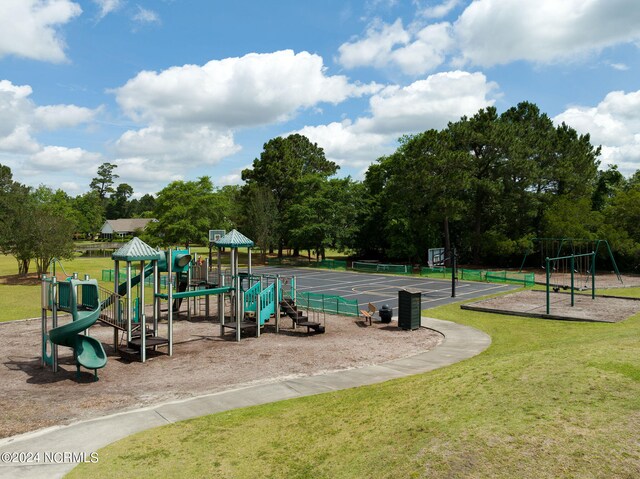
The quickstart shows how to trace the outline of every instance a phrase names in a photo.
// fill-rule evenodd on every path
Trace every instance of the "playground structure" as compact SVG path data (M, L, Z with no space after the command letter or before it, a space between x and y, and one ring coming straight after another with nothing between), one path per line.
M532 241L533 247L525 253L523 260L520 267L521 273L528 259L535 258L536 254L539 256L539 266L544 270L546 266L545 262L546 258L557 258L566 257L566 259L573 255L577 260L574 265L580 274L588 271L587 258L591 253L595 253L595 258L592 267L595 272L597 266L596 261L599 255L604 256L609 259L613 271L621 285L623 281L608 241L603 239L548 238L534 238ZM551 269L551 277L562 274L563 279L568 279L568 267L563 260L551 261L550 265ZM568 286L566 282L561 285L564 287Z
M550 315L550 290L552 289L557 293L561 288L570 290L571 306L575 306L575 290L585 290L590 281L591 295L591 299L595 299L595 270L596 252L582 254L556 257L552 258L545 258L546 283L546 314ZM552 286L552 273L558 269L562 269L562 282ZM577 287L575 280L577 273L582 280ZM569 282L566 286L564 280L567 275L568 270Z
M293 320L293 327L306 325L307 331L324 332L324 326L318 321L313 321L296 307L296 277L282 278L278 275L254 276L251 271L251 249L253 242L234 229L214 243L219 249L217 271L212 278L209 262L199 260L187 250L158 251L136 237L112 254L115 265L113 272L113 292L100 287L97 281L85 276L84 282L77 279L77 274L60 281L56 276L42 278L42 366L51 366L55 373L58 369L58 345L72 348L79 376L80 366L94 370L94 377L97 381L97 369L106 366L106 356L102 344L87 334L80 334L98 321L114 328L114 350L119 351L122 356L139 358L142 363L146 361L148 348L166 347L168 356L173 355L173 314L178 314L183 300L187 300L187 316L197 310L199 298L205 300L205 317L209 318L209 296L216 295L218 299L218 319L220 323L220 337L229 329L235 332L235 340L240 341L243 330L254 328L258 338L264 325L273 319L278 333L280 315L284 313ZM241 246L249 248L247 272L240 272L238 264L238 250ZM221 248L230 248L230 272L223 271L221 265ZM148 318L145 294L145 283L150 283L153 289L151 313ZM58 326L58 312L71 313L71 323ZM126 337L126 346L119 349L119 333ZM160 334L160 325L166 322L166 334ZM166 285L166 293L161 292L161 284ZM121 263L125 263L123 282ZM51 312L51 328L49 324L48 312ZM161 315L166 310L166 318Z
M42 343L41 364L51 366L54 372L58 371L58 345L73 348L76 367L76 377L79 377L81 366L94 371L94 380L98 379L97 370L105 366L107 361L106 354L101 343L87 334L80 334L84 331L89 329L98 319L103 306L98 300L98 286L97 281L86 278L82 281L73 276L67 282L58 282L56 277L48 278L43 275L41 294L42 326ZM64 325L58 325L58 311L64 311L71 314L72 322ZM48 329L47 311L52 311L52 328Z

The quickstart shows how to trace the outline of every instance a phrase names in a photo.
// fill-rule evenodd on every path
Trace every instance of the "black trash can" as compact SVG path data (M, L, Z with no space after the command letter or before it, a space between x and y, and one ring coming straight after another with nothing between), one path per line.
M400 290L399 295L398 322L399 327L405 330L414 330L420 328L421 308L421 295L420 291Z
M392 314L393 316L392 309L386 304L385 304L380 308L379 313L381 323L390 323L392 319Z

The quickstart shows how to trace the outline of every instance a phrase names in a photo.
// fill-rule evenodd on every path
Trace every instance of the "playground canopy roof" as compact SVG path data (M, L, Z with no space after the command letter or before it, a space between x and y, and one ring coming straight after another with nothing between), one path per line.
M114 252L112 255L112 259L116 261L145 261L159 259L159 252L135 236L133 239Z
M213 243L218 247L228 247L232 248L245 247L254 247L254 242L236 230L234 229L218 240Z

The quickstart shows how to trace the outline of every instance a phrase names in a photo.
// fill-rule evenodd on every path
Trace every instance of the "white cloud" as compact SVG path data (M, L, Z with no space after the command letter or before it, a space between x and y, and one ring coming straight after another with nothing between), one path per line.
M494 104L489 95L496 87L495 83L488 82L484 74L455 71L432 75L423 80L416 81L406 87L392 86L386 88L370 98L371 116L359 118L353 122L349 120L316 126L307 126L298 131L324 147L327 157L341 164L363 169L375 159L393 151L395 147L395 141L401 134L416 133L433 128L438 129L444 128L449 121L457 121L461 116L475 114L479 109Z
M304 52L295 54L291 49L267 54L252 53L242 57L211 61L204 65L188 65L170 68L161 72L143 71L120 88L115 91L118 103L127 115L139 121L152 122L174 122L215 125L221 128L232 128L262 125L288 119L300 109L312 107L321 102L337 104L350 97L371 93L379 89L377 85L359 85L350 83L346 76L326 76L321 56Z
M146 158L146 166L154 170L174 168L177 160L184 170L202 164L212 165L240 150L233 137L236 129L276 123L292 118L300 109L312 109L322 102L337 104L351 97L374 93L383 87L375 84L365 85L353 84L344 76L328 76L321 57L305 52L297 53L288 50L266 54L249 54L243 57L212 61L202 66L190 65L170 68L161 72L142 72L115 91L117 101L125 113L135 120L145 124L142 128L125 132L115 144L120 158Z
M640 2L633 0L474 0L454 24L456 40L461 51L460 62L484 66L508 63L519 60L544 63L576 59L616 44L633 42L640 39Z
M610 63L610 66L614 69L620 71L625 71L629 70L629 66L625 64L621 63Z
M387 153L393 149L393 143L396 138L392 135L386 135L361 131L355 127L351 120L345 120L341 122L333 122L326 125L306 126L297 132L307 137L312 141L322 146L328 159L334 161L340 165L346 165L360 169L364 169L374 160L383 154Z
M146 9L138 5L138 10L132 17L134 21L140 24L160 24L161 20L159 16L156 12L152 10Z
M242 183L241 173L233 173L221 176L213 178L215 186L218 186L237 185Z
M28 161L29 165L35 168L45 169L68 170L76 170L80 169L85 170L96 168L102 161L101 155L97 153L92 153L80 148L70 148L59 146L46 146L39 151L31 156Z
M402 22L399 18L392 25L376 23L369 28L364 38L342 44L339 48L339 56L338 61L347 68L352 68L366 66L373 66L378 68L397 67L406 74L417 75L426 73L433 70L445 61L447 52L454 46L451 37L451 25L447 22L433 24L414 31L407 30L402 26Z
M31 137L31 127L29 123L32 117L33 111L33 104L29 98L32 92L31 86L25 85L21 86L15 85L6 80L0 80L0 151L23 152L32 152L38 149L37 142Z
M423 131L432 128L443 128L450 121L459 119L462 115L474 113L481 108L494 103L487 98L496 85L488 81L482 73L472 73L461 71L451 71L432 75L423 80L416 81L406 87L392 86L386 88L369 100L373 117L359 120L358 126L366 131L399 134L409 132Z
M147 158L137 157L129 157L131 158L116 159L113 163L118 165L117 172L120 176L120 181L141 183L151 187L149 191L157 191L171 181L182 180L185 170L175 165L171 168L158 168L155 163Z
M419 13L423 16L427 18L441 18L445 16L451 12L460 2L460 0L447 0L443 2L434 6L426 7L422 9Z
M446 22L430 25L417 32L414 41L401 48L396 49L389 54L388 62L399 66L404 73L417 75L426 73L433 70L445 62L447 52L453 47L451 35L451 25Z
M83 12L79 5L69 0L1 0L0 5L0 58L9 55L14 55L37 60L56 62L62 62L66 60L65 49L65 43L59 31L59 27L67 23Z
M195 166L199 164L214 164L223 158L239 151L240 147L234 143L233 135L230 131L222 132L205 125L190 126L174 125L154 125L135 131L131 130L124 133L116 143L118 151L123 157L142 157L149 158L155 168L171 167L171 163L178 161L183 165Z
M102 19L109 14L118 10L124 5L124 0L92 0L98 6L100 10L98 14L98 19Z
M32 90L29 85L15 85L7 80L0 80L0 153L7 152L30 155L26 162L40 167L54 169L65 168L69 165L75 165L80 159L93 161L92 154L78 148L71 149L62 147L40 145L34 136L41 130L53 130L75 126L92 121L99 109L93 110L72 105L36 106L31 98Z
M32 153L38 151L40 147L36 141L31 136L29 127L24 125L18 125L8 134L0 137L0 152L25 153Z
M71 105L52 105L48 106L37 107L34 112L35 126L50 130L76 126L80 124L92 121L100 109L93 110L88 108Z
M77 183L72 181L64 181L60 183L59 187L69 195L74 196L81 194L85 191L85 188Z
M398 69L408 75L425 74L446 63L456 66L475 65L488 67L522 60L540 64L564 61L579 61L608 47L626 43L638 43L640 39L640 3L636 0L472 0L455 22L428 23L433 19L445 17L460 4L460 0L446 0L434 6L417 8L415 22L405 28L400 18L390 25L374 19L363 36L354 38L339 47L338 62L346 68L368 67ZM614 69L625 69L627 65L611 64Z
M342 44L339 48L339 63L348 68L352 68L366 66L385 67L389 62L389 56L394 47L398 45L406 45L410 40L410 35L404 28L400 19L397 19L392 25L376 22L368 28L365 38Z
M640 90L634 92L626 93L619 91L610 92L596 107L573 106L554 118L554 122L559 123L564 122L581 133L590 134L592 143L596 145L602 145L602 161L607 164L617 164L621 172L629 174L640 168Z

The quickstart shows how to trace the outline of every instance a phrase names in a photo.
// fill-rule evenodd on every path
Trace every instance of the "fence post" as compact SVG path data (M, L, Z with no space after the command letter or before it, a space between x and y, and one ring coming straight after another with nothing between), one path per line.
M549 285L550 279L549 268L550 264L549 257L546 257L545 260L546 282L546 315L550 314L550 283Z
M571 284L571 306L574 307L574 273L575 255L572 254L570 258L570 268L571 274L570 272Z
M591 267L592 281L592 299L595 299L595 271L596 253L592 251L592 263Z

